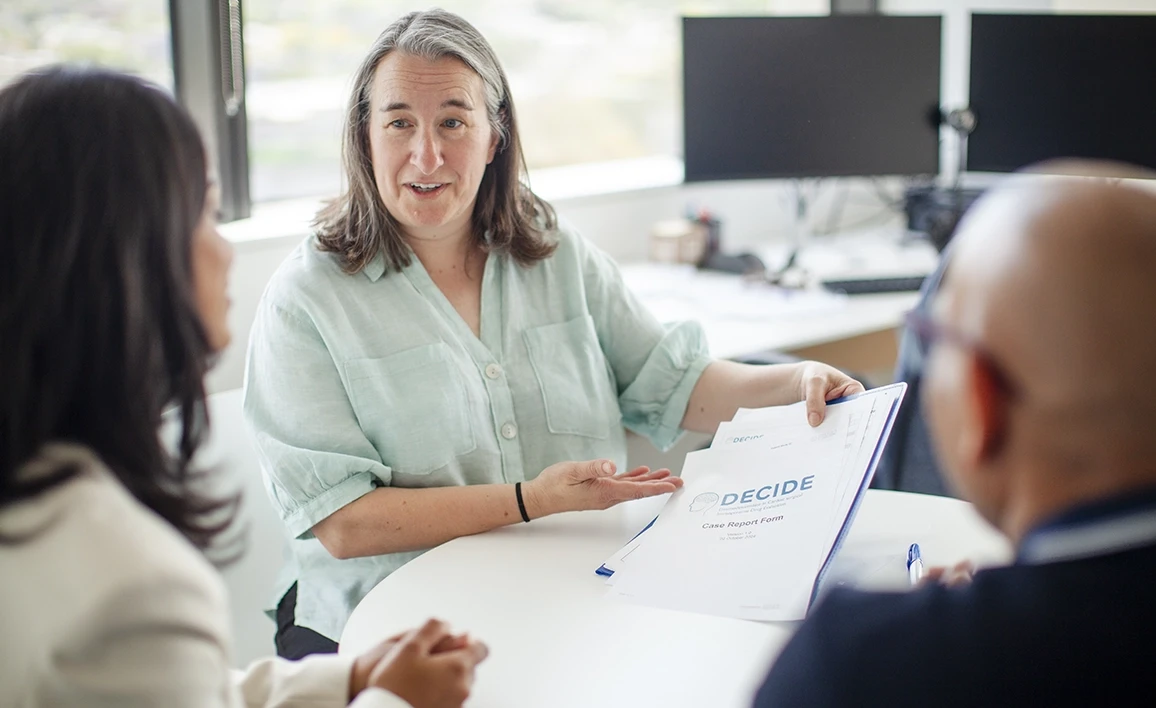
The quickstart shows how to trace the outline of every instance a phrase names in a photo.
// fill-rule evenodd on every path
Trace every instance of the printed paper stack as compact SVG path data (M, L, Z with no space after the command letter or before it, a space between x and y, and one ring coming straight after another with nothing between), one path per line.
M872 477L907 386L901 382L829 403L825 421L816 429L807 425L804 404L752 410L741 409L731 422L721 425L710 448L688 454L682 472L684 487L673 494L657 518L596 571L608 577L609 594L638 604L754 620L783 621L802 619L815 596L817 588L847 532Z

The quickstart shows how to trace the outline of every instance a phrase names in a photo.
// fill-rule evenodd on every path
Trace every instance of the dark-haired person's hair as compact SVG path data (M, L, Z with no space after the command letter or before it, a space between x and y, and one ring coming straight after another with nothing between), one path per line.
M314 221L320 250L337 254L344 272L358 273L380 254L385 257L387 270L399 271L409 264L411 253L403 239L401 227L383 205L374 176L369 139L372 84L378 65L392 50L433 61L449 56L462 62L482 79L488 120L499 141L494 160L485 168L472 215L473 240L486 251L507 253L525 267L550 256L557 246L547 236L558 224L553 208L529 189L514 106L506 76L491 46L471 24L458 15L439 9L408 13L387 27L374 43L357 72L343 128L342 149L344 176L347 183L344 193L321 210Z
M235 517L237 497L212 498L199 491L203 477L190 464L208 426L203 379L213 354L195 303L192 264L193 234L204 210L207 188L206 156L197 129L185 111L157 87L139 79L100 69L59 66L33 71L0 90L0 377L0 508L36 496L72 478L79 471L65 467L49 475L25 479L16 473L46 445L57 441L88 446L139 501L169 522L197 547L206 550ZM162 412L172 407L178 440L174 449L160 440Z

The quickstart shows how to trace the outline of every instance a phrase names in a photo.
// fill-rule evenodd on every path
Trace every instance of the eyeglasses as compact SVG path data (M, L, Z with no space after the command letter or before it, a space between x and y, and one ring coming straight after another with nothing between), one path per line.
M905 317L906 328L915 336L917 347L922 359L926 361L933 347L940 341L975 354L1002 390L1007 394L1018 397L1021 390L1007 373L1006 368L1001 365L983 344L919 310L912 310Z

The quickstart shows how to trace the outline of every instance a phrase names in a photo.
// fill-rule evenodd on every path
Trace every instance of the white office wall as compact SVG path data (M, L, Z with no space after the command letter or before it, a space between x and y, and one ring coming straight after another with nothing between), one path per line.
M269 239L234 244L234 259L229 282L229 293L231 304L228 320L233 339L207 377L206 385L210 393L239 388L242 383L245 349L259 299L270 277L279 265L291 251L299 237L295 235L276 237L272 233Z

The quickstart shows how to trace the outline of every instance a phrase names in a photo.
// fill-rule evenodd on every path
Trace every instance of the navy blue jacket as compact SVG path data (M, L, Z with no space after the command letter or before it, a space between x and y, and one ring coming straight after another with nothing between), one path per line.
M1156 492L1081 509L1034 531L1026 538L1014 565L979 572L968 586L959 588L930 587L907 593L872 593L835 589L816 607L773 666L756 699L755 708L802 706L1156 706Z

